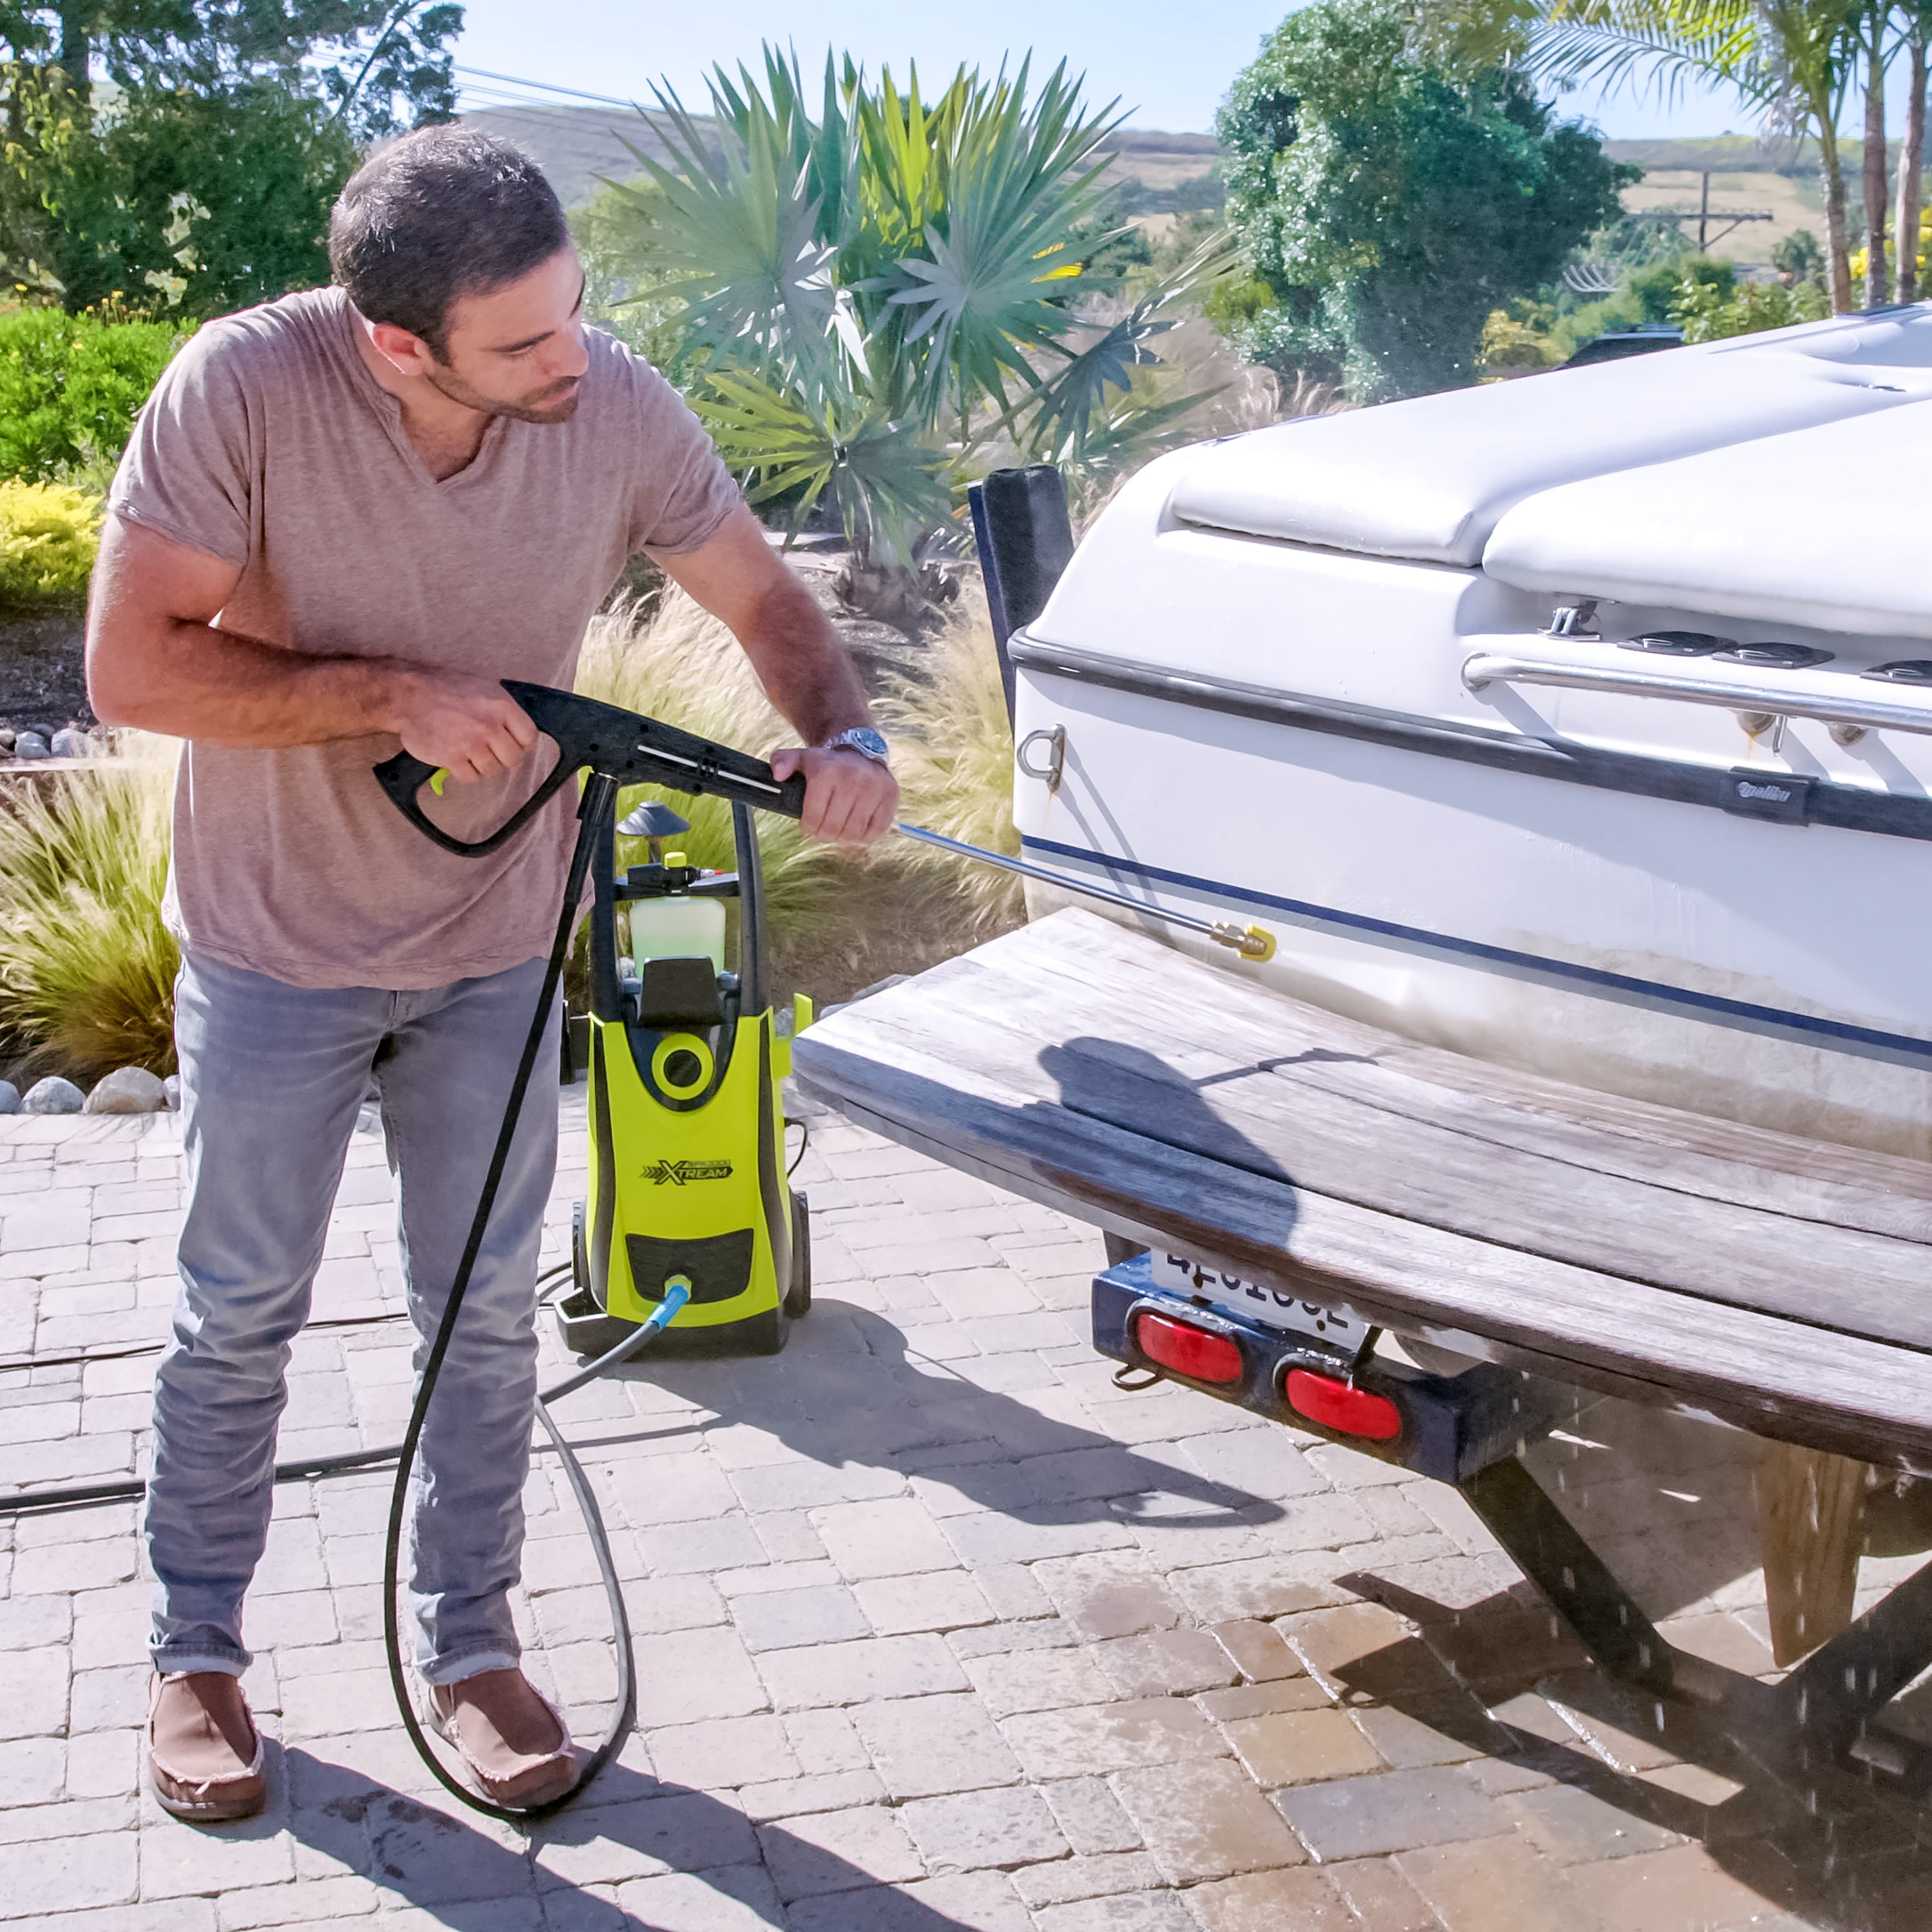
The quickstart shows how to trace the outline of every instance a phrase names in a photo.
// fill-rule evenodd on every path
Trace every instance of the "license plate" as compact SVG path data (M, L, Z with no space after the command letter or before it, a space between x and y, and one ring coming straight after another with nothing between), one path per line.
M1150 1256L1152 1277L1156 1286L1192 1297L1202 1297L1228 1311L1275 1328L1312 1336L1342 1348L1359 1348L1366 1336L1365 1325L1354 1318L1198 1264L1182 1256L1156 1250Z

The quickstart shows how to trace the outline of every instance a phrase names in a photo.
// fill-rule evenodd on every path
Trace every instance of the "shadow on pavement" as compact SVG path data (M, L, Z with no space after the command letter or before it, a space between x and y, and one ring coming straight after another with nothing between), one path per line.
M532 1859L546 1923L558 1932L618 1932L651 1921L583 1888L687 1876L677 1922L712 1924L772 1926L800 1932L969 1932L962 1922L779 1826L754 1826L735 1807L702 1792L662 1783L618 1764L607 1768L578 1804L536 1827L520 1847L504 1842L511 1832L452 1816L448 1798L432 1805L299 1746L282 1753L293 1803L282 1828L334 1863L366 1876L451 1932L536 1932L530 1912Z
M1720 1870L1766 1901L1766 1913L1788 1914L1821 1932L1925 1932L1932 1888L1932 1811L1844 1771L1780 1776L1696 1709L1627 1690L1604 1675L1542 1605L1505 1592L1457 1612L1367 1574L1338 1580L1420 1625L1420 1634L1361 1655L1334 1672L1346 1702L1387 1706L1444 1739L1436 1762L1484 1755L1531 1772L1516 1798L1579 1863L1665 1849L1670 1834L1701 1843ZM1545 1779L1585 1798L1549 1797Z
M771 1433L790 1455L832 1468L862 1466L943 1481L976 1512L992 1512L1043 1530L1055 1526L1156 1521L1163 1532L1223 1528L1277 1521L1286 1514L1280 1502L1199 1473L1165 1442L1138 1449L968 1378L982 1357L951 1364L921 1356L906 1333L886 1317L826 1298L794 1330L786 1353L776 1358L656 1363L617 1372L610 1379L655 1384L706 1406L716 1420L667 1428L646 1415L635 1429L587 1423L571 1436L579 1452L688 1434L694 1448L706 1431L744 1424ZM776 1464L731 1469L751 1510L815 1506L843 1498L786 1474ZM1064 1390L1049 1370L1040 1386Z

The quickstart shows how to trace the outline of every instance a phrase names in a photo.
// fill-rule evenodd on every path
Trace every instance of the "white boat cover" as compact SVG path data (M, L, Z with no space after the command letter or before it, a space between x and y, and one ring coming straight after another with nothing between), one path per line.
M1932 638L1932 577L1924 554L1932 521L1932 408L1921 404L1574 483L1528 497L1501 518L1482 557L1486 574L1521 589L1586 593L1632 603L1851 633Z
M1501 518L1526 497L1566 484L1892 408L1932 395L1932 308L1920 306L1886 314L1842 319L1276 426L1198 451L1168 499L1168 514L1181 522L1380 556L1471 566L1479 562Z

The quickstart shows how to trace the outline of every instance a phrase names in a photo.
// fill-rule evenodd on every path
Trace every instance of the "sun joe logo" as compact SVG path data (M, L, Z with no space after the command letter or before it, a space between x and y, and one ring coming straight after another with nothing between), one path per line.
M734 1171L731 1162L727 1160L662 1160L644 1167L642 1177L660 1186L669 1182L681 1186L690 1181L719 1180L730 1177Z

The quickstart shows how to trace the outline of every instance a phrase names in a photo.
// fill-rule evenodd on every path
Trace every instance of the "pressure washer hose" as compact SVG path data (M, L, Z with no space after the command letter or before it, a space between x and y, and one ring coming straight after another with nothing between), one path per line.
M398 1604L400 1553L412 1469L423 1428L494 1208L534 1069L550 1030L550 1008L560 982L600 826L614 807L617 788L610 776L592 771L578 802L579 829L544 975L467 1238L418 1384L397 1466L385 1540L383 1602L386 1657L398 1712L415 1749L441 1785L470 1808L503 1822L525 1823L548 1816L572 1802L616 1755L632 1726L635 1707L634 1662L627 1611L599 1510L586 1476L541 1400L536 1413L560 1457L596 1550L612 1617L618 1668L618 1704L611 1725L570 1790L546 1804L523 1808L497 1804L460 1782L431 1748L418 1719L403 1660ZM565 1394L647 1346L684 1304L688 1294L668 1283L664 1298L638 1331L551 1393Z

